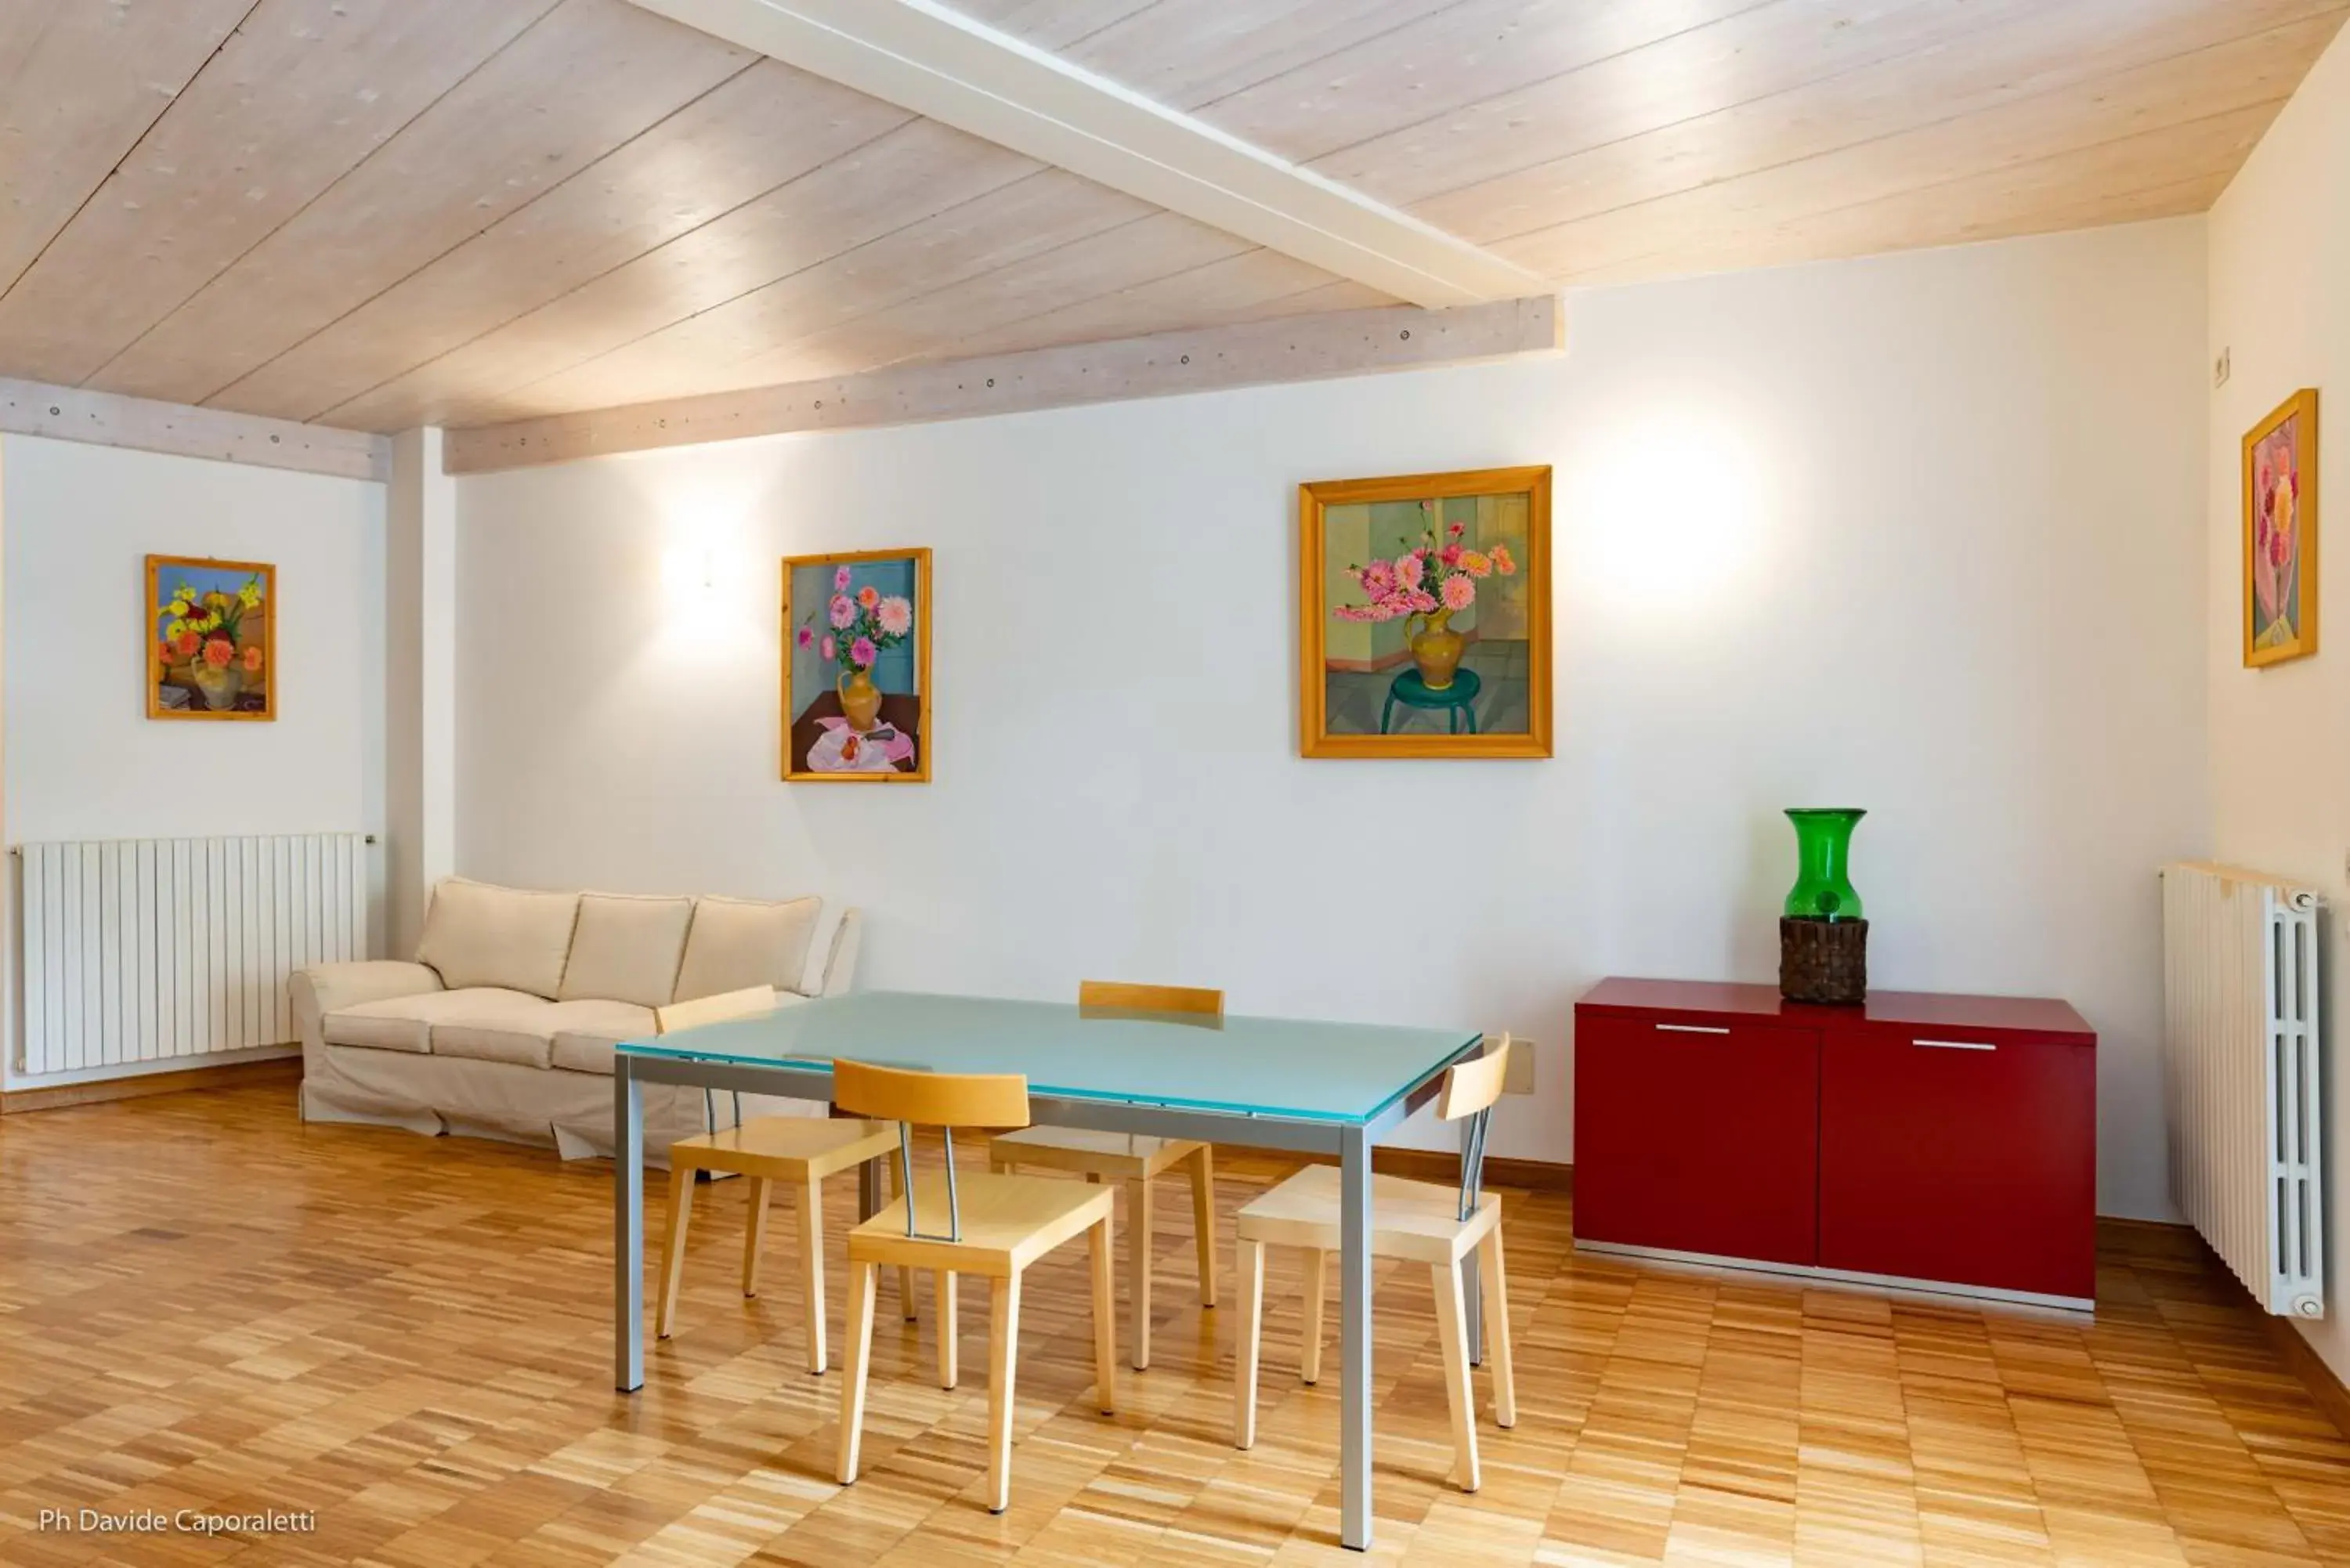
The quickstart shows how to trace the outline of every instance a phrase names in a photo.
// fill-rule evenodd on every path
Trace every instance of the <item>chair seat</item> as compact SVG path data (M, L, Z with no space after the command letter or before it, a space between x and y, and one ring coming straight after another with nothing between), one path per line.
M1433 1263L1457 1263L1492 1229L1500 1216L1500 1194L1482 1193L1477 1212L1465 1223L1458 1218L1459 1192L1454 1187L1386 1175L1373 1175L1373 1255ZM1244 1240L1329 1251L1341 1248L1341 1171L1336 1165L1307 1166L1242 1208L1236 1218L1236 1235Z
M1191 1157L1203 1146L1196 1141L1077 1128L1034 1127L997 1137L989 1145L992 1161L1067 1170L1115 1179L1151 1179Z
M848 1233L848 1261L900 1265L992 1277L1008 1277L1092 1225L1108 1220L1114 1202L1114 1189L1052 1179L987 1173L958 1174L962 1240L953 1241L906 1235L906 1198L899 1197ZM914 1183L915 1215L921 1230L944 1232L950 1212L943 1172L918 1172Z
M898 1151L899 1136L894 1124L866 1120L764 1116L749 1119L737 1127L675 1140L671 1148L672 1169L684 1167L790 1179L826 1176Z

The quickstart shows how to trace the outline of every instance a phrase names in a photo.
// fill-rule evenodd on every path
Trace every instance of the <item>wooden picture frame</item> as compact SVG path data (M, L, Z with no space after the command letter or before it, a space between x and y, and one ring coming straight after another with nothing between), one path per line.
M147 717L155 720L274 722L278 712L276 569L273 564L151 554L145 557L142 618Z
M2282 402L2245 435L2242 441L2242 564L2243 664L2248 668L2260 668L2315 654L2319 627L2319 434L2317 389L2305 388Z
M781 773L785 782L925 783L931 778L931 551L926 547L788 556L782 560ZM862 667L848 656L860 638L877 645ZM858 676L868 688L864 728L858 727ZM892 604L905 605L903 629L893 629ZM834 602L846 598L851 609L845 626Z
M1553 755L1552 687L1551 467L1544 465L1306 483L1299 488L1299 684L1301 754L1310 758L1547 758ZM1415 592L1443 613L1396 613ZM1425 575L1409 589L1395 580L1406 569ZM1448 623L1463 615L1473 624L1461 631ZM1404 567L1406 554L1419 556L1423 566ZM1455 597L1449 608L1433 596L1444 592Z

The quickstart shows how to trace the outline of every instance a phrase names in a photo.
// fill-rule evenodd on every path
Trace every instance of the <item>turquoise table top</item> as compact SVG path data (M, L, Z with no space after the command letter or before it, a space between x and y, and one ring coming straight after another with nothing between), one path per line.
M1334 1123L1367 1123L1482 1037L1479 1032L1243 1017L1212 1020L1166 1014L1086 1010L1068 1004L907 992L870 992L795 1004L760 1017L731 1021L620 1044L624 1054L755 1065L827 1063L836 1057L941 1072L1021 1073L1038 1096L1141 1103Z

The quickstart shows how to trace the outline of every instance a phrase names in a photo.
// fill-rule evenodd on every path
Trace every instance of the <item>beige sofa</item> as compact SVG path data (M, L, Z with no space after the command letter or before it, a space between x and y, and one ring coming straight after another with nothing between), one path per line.
M849 989L860 928L853 909L834 925L816 960L821 899L763 902L731 898L527 891L451 877L436 887L415 962L379 961L319 965L296 972L289 983L304 1053L303 1118L400 1127L425 1134L457 1133L555 1147L565 1159L612 1153L613 1051L618 1042L653 1034L656 1006L770 983L791 1002ZM671 1140L706 1129L709 1098L698 1090L647 1085L645 1141L649 1162L663 1165ZM719 1126L733 1122L731 1096L713 1102Z

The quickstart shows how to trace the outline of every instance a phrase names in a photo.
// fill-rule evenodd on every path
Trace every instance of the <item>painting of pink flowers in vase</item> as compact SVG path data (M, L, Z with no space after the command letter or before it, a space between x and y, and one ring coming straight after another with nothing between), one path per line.
M2256 668L2313 654L2317 647L2317 391L2304 389L2276 409L2244 438L2244 665Z
M1531 467L1311 483L1301 487L1301 749L1315 757L1542 757L1551 755L1549 545L1550 469Z
M931 553L927 548L785 558L784 562L784 777L788 781L922 782L929 778L928 711Z
M276 719L275 632L275 567L269 564L164 556L146 556L145 628L147 710L149 718L266 721Z

